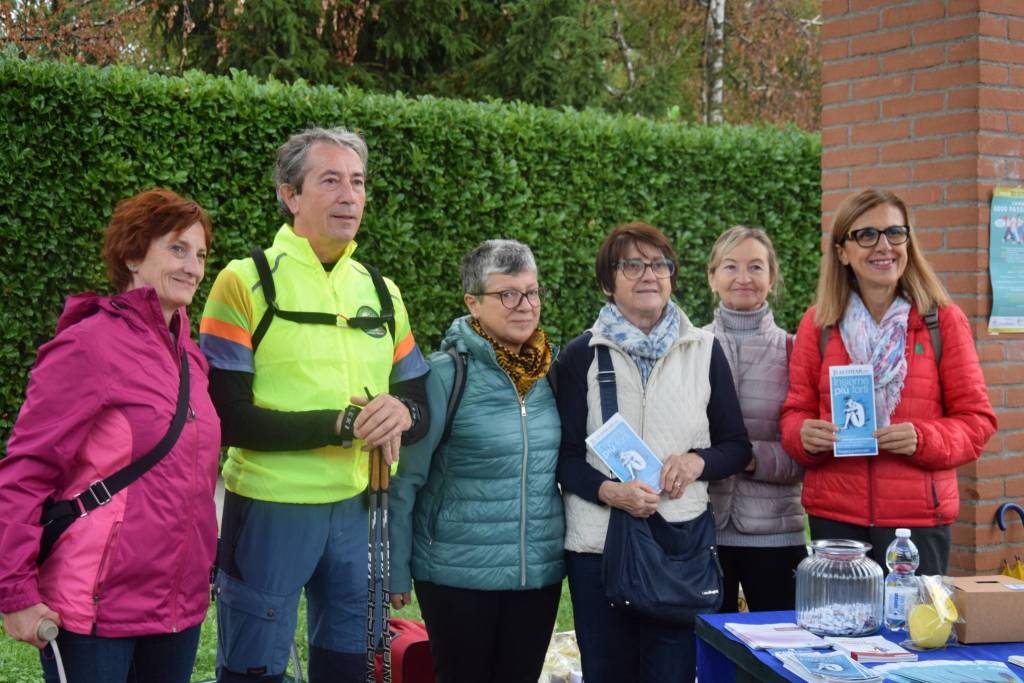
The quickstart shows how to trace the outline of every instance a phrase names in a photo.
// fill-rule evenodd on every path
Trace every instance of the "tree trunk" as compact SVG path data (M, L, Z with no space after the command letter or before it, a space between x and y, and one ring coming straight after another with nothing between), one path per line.
M724 44L725 0L708 0L708 10L705 35L704 101L704 122L709 125L715 125L723 123L723 78Z

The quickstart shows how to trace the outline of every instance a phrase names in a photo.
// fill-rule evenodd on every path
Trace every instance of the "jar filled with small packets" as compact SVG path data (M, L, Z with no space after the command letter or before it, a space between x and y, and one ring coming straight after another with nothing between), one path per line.
M858 637L875 633L882 623L883 589L883 571L867 554L872 545L856 541L843 539L828 539L812 542L813 554L801 562L796 572L796 617L798 625L818 635Z

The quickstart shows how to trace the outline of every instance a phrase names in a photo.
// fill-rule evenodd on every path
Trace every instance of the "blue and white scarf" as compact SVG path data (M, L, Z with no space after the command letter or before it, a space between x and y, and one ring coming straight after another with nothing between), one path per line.
M667 305L663 314L650 333L646 334L626 319L614 303L608 302L603 306L593 327L593 332L614 342L624 350L635 362L640 372L644 387L655 364L669 349L679 334L681 316L678 308L671 300Z
M905 351L908 331L908 319L910 304L904 299L897 296L879 323L876 323L857 292L852 292L845 312L839 326L843 342L853 363L872 366L875 388L876 413L879 426L887 426L899 401L906 376L908 364Z

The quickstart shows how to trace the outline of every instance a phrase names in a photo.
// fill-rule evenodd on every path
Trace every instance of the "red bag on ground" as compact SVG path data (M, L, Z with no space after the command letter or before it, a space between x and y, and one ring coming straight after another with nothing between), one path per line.
M435 683L428 635L425 627L422 623L402 618L390 618L389 623L392 634L392 683ZM378 654L376 660L376 683L383 683L383 656Z

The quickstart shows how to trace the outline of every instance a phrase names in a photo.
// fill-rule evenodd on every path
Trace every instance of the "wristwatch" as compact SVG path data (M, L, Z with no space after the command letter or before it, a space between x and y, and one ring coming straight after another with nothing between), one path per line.
M399 396L394 396L408 409L412 422L408 431L415 427L421 419L421 411L418 403L410 399Z
M341 438L341 445L345 448L351 448L354 438L354 423L359 414L362 410L360 406L353 405L349 405L342 414L339 427L338 433Z

